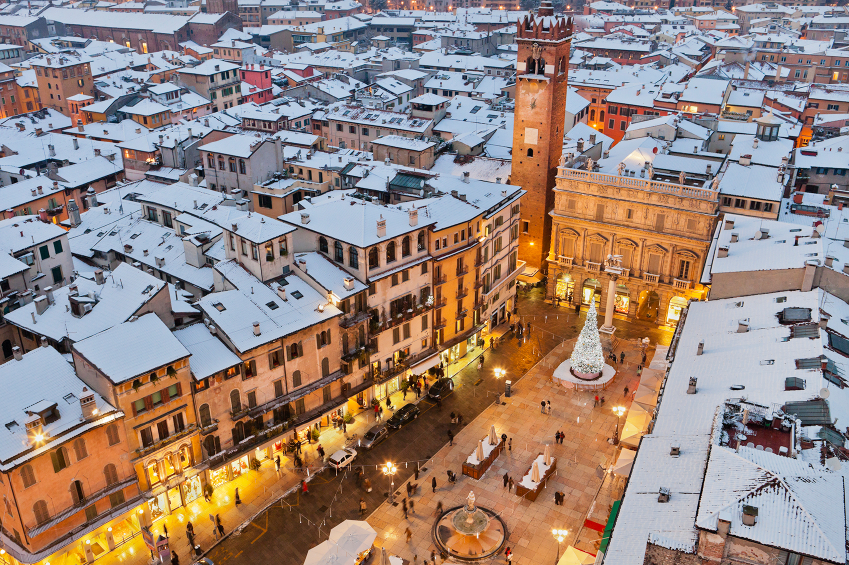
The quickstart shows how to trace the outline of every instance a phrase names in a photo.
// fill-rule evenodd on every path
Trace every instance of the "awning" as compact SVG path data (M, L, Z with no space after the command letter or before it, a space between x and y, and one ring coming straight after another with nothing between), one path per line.
M435 366L439 364L440 360L440 357L438 353L434 353L433 355L418 363L410 367L411 372L414 374L420 374Z
M543 276L541 272L538 268L532 267L525 267L521 274L517 275L517 281L526 284L535 284L541 281Z
M612 472L617 475L625 477L629 477L633 465L636 454L636 452L630 449L622 449L619 454L618 458L613 467Z
M564 551L564 552L560 560L558 561L558 565L591 565L595 563L595 556L591 554L570 546Z

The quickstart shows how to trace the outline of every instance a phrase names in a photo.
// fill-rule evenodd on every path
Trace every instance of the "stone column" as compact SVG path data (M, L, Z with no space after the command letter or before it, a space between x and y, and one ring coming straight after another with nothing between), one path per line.
M599 330L600 332L612 335L615 330L613 323L613 317L615 305L615 297L617 282L619 275L620 274L608 272L610 275L608 290L606 301L604 324Z

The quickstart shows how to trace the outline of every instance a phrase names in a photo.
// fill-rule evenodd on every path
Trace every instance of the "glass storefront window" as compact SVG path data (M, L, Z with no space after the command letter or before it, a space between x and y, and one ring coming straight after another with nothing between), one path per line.
M630 300L627 288L623 285L617 285L616 293L614 299L614 312L628 315L629 312Z
M174 467L172 463L172 459L173 455L168 455L163 458L163 462L165 469L165 478L172 477L170 476L176 475L177 471L175 467Z
M168 490L167 492L169 507L172 511L182 506L182 500L179 487L175 487Z
M168 509L168 503L165 493L162 493L157 496L148 502L152 522L155 521L166 516Z
M215 488L227 482L228 478L227 475L227 468L228 467L224 466L216 470L211 470L209 476L210 483L214 489Z
M188 504L199 498L202 494L202 488L201 481L199 476L195 476L185 481L182 485L184 499L186 504Z
M680 319L681 313L684 307L686 307L686 299L679 297L675 297L670 300L670 303L667 314L666 322L672 324L676 323Z
M154 461L154 462L149 463L147 468L148 474L148 479L151 486L158 484L161 480L158 463Z
M231 463L232 473L234 478L241 475L249 470L249 463L248 456L246 455Z
M555 295L558 299L569 302L572 302L574 294L574 281L568 275L557 278L555 289Z

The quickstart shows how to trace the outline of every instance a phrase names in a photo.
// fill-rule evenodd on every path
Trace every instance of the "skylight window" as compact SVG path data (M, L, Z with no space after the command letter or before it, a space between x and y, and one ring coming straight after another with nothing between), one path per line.
M214 303L213 306L215 308L220 312L222 312L226 310L226 308L222 303L218 302L219 303Z
M135 239L141 235L141 233L139 232L137 233L135 233L130 236L130 239Z
M295 299L299 299L303 298L303 296L301 292L297 290L296 290L291 293L291 294Z
M475 114L483 107L480 105L476 105L478 106L474 106L472 110L470 112L471 114Z
M280 307L279 306L276 302L272 301L269 302L265 304L269 309L274 310L278 309Z

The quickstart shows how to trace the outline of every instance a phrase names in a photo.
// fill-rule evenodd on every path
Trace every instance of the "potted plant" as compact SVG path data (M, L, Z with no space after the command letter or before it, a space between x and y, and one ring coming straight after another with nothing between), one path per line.
M351 424L352 423L354 419L353 415L349 412L346 412L343 417L343 421L347 424Z
M213 493L213 489L212 485L208 484L206 484L203 489L205 497L207 499L211 497Z
M166 371L167 375L172 378L176 378L177 374L177 373L173 366L168 366L167 370Z
M257 459L253 457L250 461L250 468L255 471L259 470L261 466L261 462Z
M141 383L139 379L135 379L133 382L132 386L135 391L136 391L141 387Z
M318 441L320 433L318 429L313 429L311 433L312 433L313 442L314 441Z

